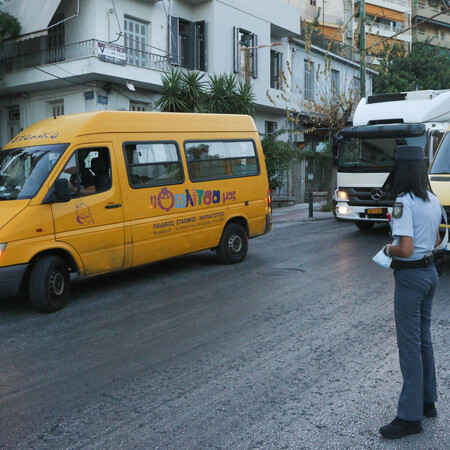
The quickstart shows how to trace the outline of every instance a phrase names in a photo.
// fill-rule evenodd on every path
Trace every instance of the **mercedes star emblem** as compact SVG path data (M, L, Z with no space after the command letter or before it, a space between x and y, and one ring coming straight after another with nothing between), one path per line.
M382 196L382 192L381 189L377 188L374 188L370 193L371 196L373 200L377 201L381 200Z

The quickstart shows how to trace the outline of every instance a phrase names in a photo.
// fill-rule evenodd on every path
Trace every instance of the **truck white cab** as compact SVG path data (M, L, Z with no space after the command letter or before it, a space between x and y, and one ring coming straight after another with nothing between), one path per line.
M397 145L419 145L423 147L427 158L430 163L440 140L450 122L450 90L435 91L428 90L399 93L375 95L362 98L354 114L353 126L340 131L336 137L335 154L335 162L337 166L337 187L334 197L334 212L337 219L353 221L359 229L371 229L376 222L388 222L387 214L392 211L392 202L382 198L381 188L394 164L394 152Z

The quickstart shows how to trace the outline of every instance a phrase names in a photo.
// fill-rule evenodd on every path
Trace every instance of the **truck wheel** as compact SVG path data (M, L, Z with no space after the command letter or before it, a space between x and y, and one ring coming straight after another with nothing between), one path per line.
M245 258L248 250L248 238L246 232L242 226L235 223L231 223L226 226L224 230L218 248L217 246L216 253L219 261L225 264L234 264L242 262Z
M70 290L70 277L67 265L63 258L53 255L47 255L39 259L35 264L31 273L29 287L30 295L33 306L38 310L42 312L54 312L64 307L68 302Z
M358 229L362 230L363 231L369 231L372 229L373 229L375 222L367 221L356 221L355 223Z

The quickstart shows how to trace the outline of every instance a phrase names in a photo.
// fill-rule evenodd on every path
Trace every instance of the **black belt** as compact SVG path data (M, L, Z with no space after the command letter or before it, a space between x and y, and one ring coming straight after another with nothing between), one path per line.
M421 259L417 260L408 261L392 259L391 268L396 269L413 269L422 268L426 267L435 263L434 255L427 255Z

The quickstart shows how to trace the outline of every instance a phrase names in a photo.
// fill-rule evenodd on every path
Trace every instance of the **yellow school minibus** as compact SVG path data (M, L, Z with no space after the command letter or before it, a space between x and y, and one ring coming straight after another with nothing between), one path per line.
M0 298L15 296L21 288L28 289L33 304L39 311L52 312L63 307L69 299L71 272L85 277L140 265L207 249L215 249L219 260L227 264L239 263L246 257L249 239L270 232L272 225L270 195L264 157L256 127L251 117L240 115L225 115L102 111L62 116L42 121L27 128L0 150Z
M449 225L446 226L450 228L450 126L441 140L433 161L430 167L429 173L430 183L433 191L437 196L447 215ZM450 244L447 244L445 251L450 251ZM445 229L445 225L441 225L441 229Z

